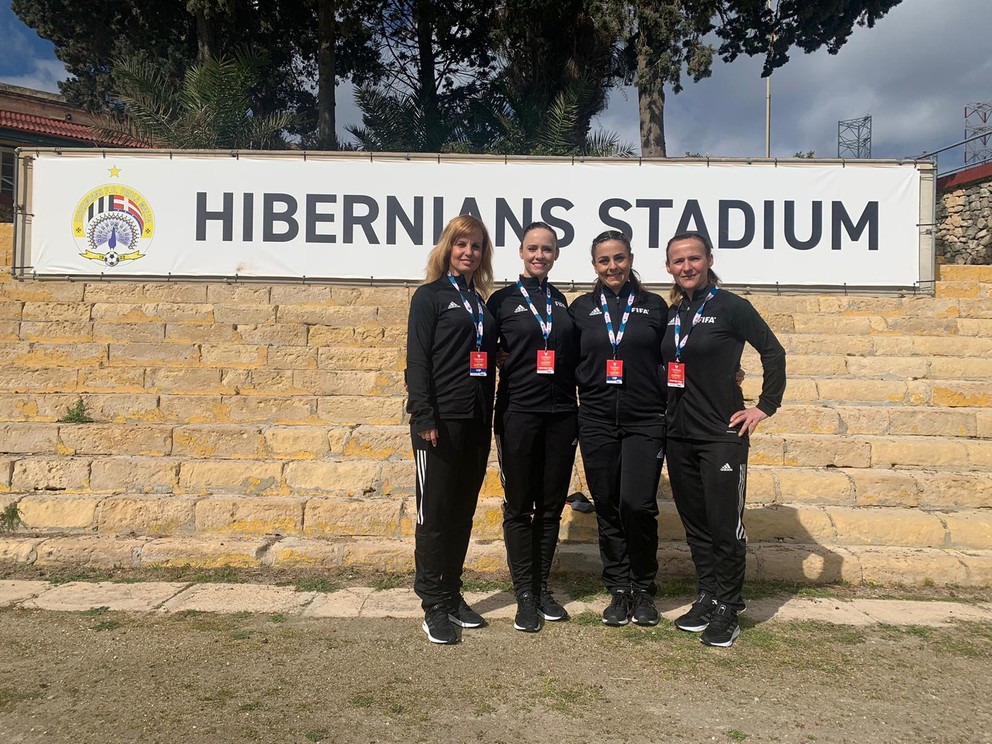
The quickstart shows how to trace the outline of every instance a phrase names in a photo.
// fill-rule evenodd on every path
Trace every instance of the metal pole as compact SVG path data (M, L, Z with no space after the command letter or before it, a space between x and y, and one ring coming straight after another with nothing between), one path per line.
M765 139L765 157L770 159L770 144L771 122L771 73L766 79L766 116ZM772 0L767 0L767 6L770 12L772 9ZM769 36L769 45L773 41L774 35Z

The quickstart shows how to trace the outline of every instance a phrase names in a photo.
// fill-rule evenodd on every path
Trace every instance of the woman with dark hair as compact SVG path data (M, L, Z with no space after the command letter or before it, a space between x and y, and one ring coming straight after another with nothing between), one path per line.
M653 599L656 592L658 529L657 491L664 454L665 426L665 389L661 375L661 343L669 310L663 298L642 288L634 270L630 241L622 232L608 231L597 236L591 246L592 263L598 277L592 292L577 298L570 308L579 335L580 359L575 372L579 395L579 442L588 486L596 506L604 584L613 597L602 615L605 625L624 626L631 620L639 625L656 625L660 618Z
M490 447L495 377L496 327L484 301L492 283L492 243L483 222L469 215L460 215L449 222L428 258L425 282L414 292L409 313L406 376L412 440L417 472L416 483L417 522L415 536L415 589L425 611L424 629L432 643L458 643L459 636L453 625L472 628L485 624L483 618L468 606L461 594L461 578L478 497L484 478Z
M487 304L498 328L500 350L505 356L499 370L494 429L504 490L503 529L509 567L517 599L514 629L534 633L541 629L541 620L564 621L570 616L547 587L575 456L577 429L575 383L576 346L574 329L565 296L547 280L549 273L559 255L556 233L547 223L536 222L526 226L519 252L524 267L517 282L494 293Z
M702 632L702 644L729 648L740 633L737 614L745 608L742 596L746 556L746 534L743 522L749 438L760 422L780 408L786 383L785 351L763 319L748 301L721 288L713 268L713 249L706 235L691 232L675 235L666 247L666 268L674 279L670 317L662 348L667 374L667 458L671 487L696 570L698 597L688 612L675 621L676 627L687 632ZM737 377L745 341L759 352L763 369L763 384L757 405L746 409Z

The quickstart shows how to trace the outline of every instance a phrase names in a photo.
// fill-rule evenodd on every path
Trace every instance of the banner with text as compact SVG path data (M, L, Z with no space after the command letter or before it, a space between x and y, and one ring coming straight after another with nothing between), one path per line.
M485 221L495 245L496 280L515 279L520 269L518 250L524 225L542 219L556 229L562 254L551 276L559 284L592 282L590 243L604 229L622 230L631 237L635 267L646 283L669 283L663 252L670 236L691 229L709 234L715 249L715 268L727 284L875 287L913 287L926 280L933 249L920 232L928 197L920 176L931 164L888 161L825 162L665 161L584 161L445 156L430 158L357 154L316 157L299 153L167 153L159 151L22 151L26 221L20 231L19 273L30 275L382 280L421 280L427 254L450 218L467 212Z

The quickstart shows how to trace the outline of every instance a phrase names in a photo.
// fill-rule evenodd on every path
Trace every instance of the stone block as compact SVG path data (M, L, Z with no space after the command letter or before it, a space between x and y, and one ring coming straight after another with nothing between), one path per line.
M846 337L863 336L885 327L882 319L875 316L846 317L816 312L812 314L799 313L792 315L796 334L819 334Z
M472 536L473 540L502 540L503 535L502 528L503 513L502 508L502 495L490 497L480 497L473 518Z
M256 346L239 344L201 344L200 349L200 362L203 366L212 367L251 369L265 367L269 347L260 345Z
M929 580L941 585L952 584L965 584L968 579L968 573L962 562L950 552L936 549L928 550L908 548L877 548L859 547L850 549L856 556L862 567L862 581L882 585L902 583L923 583Z
M396 378L384 373L356 371L302 370L294 372L294 381L297 386L322 396L376 396L393 394L402 391L402 385L396 390Z
M304 323L316 326L325 326L333 328L352 328L363 325L376 325L376 306L341 306L319 305L289 305L279 304L277 312L277 323ZM277 288L273 287L274 294Z
M567 543L598 543L598 528L595 514L577 512L566 506L563 512L559 535L559 541ZM666 529L666 534L674 529Z
M77 388L80 392L95 393L110 392L114 393L135 392L144 392L145 370L140 368L106 367L102 368L83 368L79 370Z
M190 566L208 569L230 567L255 567L259 565L258 555L265 552L269 538L260 537L248 538L228 534L214 537L200 536L191 537L175 536L146 540L137 555L138 563L144 567Z
M92 324L92 335L94 341L112 342L119 343L123 342L138 343L163 343L166 336L164 323L147 322L141 323L122 323L97 321Z
M757 563L757 578L762 580L781 581L807 581L815 583L828 583L847 582L855 584L861 582L861 569L859 561L845 548L807 543L783 544L751 544L748 549L755 555Z
M362 425L355 428L344 444L344 453L346 457L377 459L386 459L400 457L407 459L412 459L412 452L409 428L401 425L393 426L378 426Z
M887 468L911 466L937 468L953 468L968 467L969 463L968 452L964 442L934 437L904 437L893 439L876 439L871 442L871 468Z
M171 322L165 325L165 340L171 343L179 343L232 344L239 344L242 340L233 324L226 324L198 322Z
M376 287L365 287L336 285L331 287L331 303L339 305L362 306L371 306L383 308L394 307L405 308L408 312L410 299L415 288L394 286Z
M415 491L415 468L410 460L402 461L388 461L382 463L381 478L381 490L384 495L413 495Z
M840 418L837 411L828 407L803 405L788 405L780 409L772 417L761 422L759 432L769 434L797 433L810 434L836 434L840 432Z
M109 348L109 365L114 366L140 366L183 367L199 363L199 353L197 345L183 343L110 343Z
M887 434L889 430L890 411L894 409L890 406L867 405L863 406L839 406L835 409L841 419L841 432L850 435L870 435Z
M279 323L258 325L248 324L237 324L236 329L244 343L260 345L281 346L307 346L307 326L302 323Z
M78 282L60 281L44 281L27 279L23 280L0 282L0 300L28 302L57 302L78 303L84 301L84 285Z
M96 509L100 497L86 495L37 493L27 495L19 500L18 505L21 520L25 528L35 531L89 530L95 526Z
M304 534L309 537L397 537L401 532L401 524L403 501L398 499L382 500L364 500L340 498L312 498L306 502L304 514Z
M14 459L7 457L0 457L0 494L9 491L11 483ZM12 502L5 497L0 498L0 509L5 508Z
M988 318L961 318L957 320L957 329L960 336L970 336L987 339L992 337L992 319Z
M290 462L285 465L285 478L287 486L297 493L318 492L343 495L370 495L377 492L380 480L381 466L380 462L369 460L347 460L345 461L298 461Z
M230 392L242 395L259 395L304 396L309 395L309 391L299 388L295 384L292 370L284 369L236 369L236 370L222 370L222 384Z
M316 369L318 365L318 349L304 346L277 346L268 348L268 364L269 368L292 370Z
M785 440L784 464L788 466L817 467L863 468L871 464L871 445L863 439L832 437L822 437L790 435Z
M779 498L779 490L776 484L776 472L772 467L749 466L747 476L747 501L752 504L768 504L775 503Z
M69 567L73 569L88 568L110 568L134 566L147 538L129 538L120 536L74 535L62 535L55 538L49 539L40 544L35 551L35 559L32 565L40 567L51 566Z
M0 423L0 453L9 454L55 454L58 440L58 426L51 424L23 423Z
M303 426L288 426L284 427L266 427L261 433L268 456L284 459L313 459L325 456L331 453L342 454L344 441L350 431L349 429L329 429L325 427Z
M935 409L906 408L890 410L889 416L890 424L888 433L896 435L908 435L950 437L973 437L977 434L976 411L969 409Z
M992 441L986 440L975 440L964 442L967 451L969 463L972 469L983 470L992 470Z
M212 283L206 285L206 301L213 304L223 303L261 305L268 305L270 301L271 287L261 284Z
M935 317L931 310L919 316L910 317L886 318L881 332L889 334L915 335L919 336L934 335L942 337L953 336L957 331L957 319L953 317Z
M182 492L198 494L206 493L233 492L255 495L278 495L284 493L286 489L282 486L282 463L260 462L237 460L204 460L183 462L180 466L179 479L179 487Z
M992 410L980 410L976 412L977 436L983 439L992 439Z
M907 472L875 469L852 469L845 472L854 484L854 501L856 506L891 506L914 507L919 506L920 496L920 487L915 477Z
M403 573L414 571L414 548L412 542L406 543L394 541L386 542L372 538L365 540L360 539L343 543L341 547L342 552L341 563L343 567L360 567L382 571ZM492 551L483 551L488 559L484 562L478 559L479 550L470 545L466 566L471 570L495 570L496 563L492 556Z
M118 423L133 422L159 422L164 419L158 405L159 399L157 395L121 394L87 394L82 397L92 418L98 421Z
M948 264L941 264L938 268L938 276L940 281L959 281L979 283L987 283L992 282L992 267L980 265Z
M932 403L936 406L992 408L992 388L987 381L978 382L972 381L940 381L932 384Z
M336 541L305 539L290 537L285 537L272 544L263 557L263 563L278 568L314 569L337 567L341 565L343 553L343 547L341 543Z
M380 425L400 424L406 420L404 410L405 400L400 396L374 398L358 396L328 396L317 399L317 415L319 419L330 423L355 425L359 424Z
M13 308L7 313L8 317L18 318L25 321L68 322L85 323L98 318L91 317L91 305L87 303L78 303L24 302L18 316L14 316Z
M175 323L180 322L193 322L210 323L214 321L211 305L198 303L166 302L157 303L93 303L92 308L92 320L97 321L130 322L138 323L145 322Z
M31 342L18 346L21 353L15 355L11 363L18 366L39 368L52 367L89 367L105 364L107 360L107 345L99 343L51 343Z
M948 532L950 545L960 549L972 549L987 550L992 549L992 515L987 511L972 510L952 513L942 515Z
M948 339L939 337L917 337L909 339L912 343L913 353L921 356L934 358L946 356L959 357L982 357L992 354L992 338L977 338L956 336L952 343L948 343Z
M840 472L831 469L817 470L794 468L785 468L776 472L779 491L778 502L782 504L827 504L848 505L853 503L851 482L846 472ZM752 472L749 472L749 493L752 489L751 484Z
M935 548L944 546L946 532L940 520L935 515L911 509L894 507L877 509L859 508L825 507L836 531L838 543L848 545L863 545L900 546L914 548Z
M855 401L901 403L905 401L908 389L905 382L896 380L846 379L821 379L816 381L817 392L820 400L844 403Z
M213 316L217 323L244 324L255 324L274 323L276 316L276 307L272 305L244 304L213 304Z
M260 457L262 450L262 440L259 428L234 425L217 426L211 425L192 425L176 427L172 432L174 456L200 459L217 458L226 458L239 459Z
M103 498L98 504L96 518L96 527L99 532L113 534L166 535L192 533L195 527L194 508L196 501L195 497L164 495L158 496L130 494Z
M316 414L317 406L317 399L312 397L287 397L260 395L233 395L223 397L222 406L228 419L233 422L272 424L311 424L318 423L320 419Z
M173 459L158 457L106 457L92 460L90 477L90 489L95 492L104 492L133 494L138 493L173 493L178 487L179 462Z
M277 284L272 286L270 292L270 304L283 306L304 305L332 305L332 289L331 285L309 284L295 284Z
M755 465L782 465L784 460L785 442L782 437L758 433L751 437L749 452L749 463Z
M78 373L75 368L43 368L39 369L17 368L6 365L0 369L0 392L14 393L29 392L70 392L76 390Z
M171 429L167 426L155 425L89 423L87 424L64 424L59 427L59 438L63 454L122 455L160 456L170 454L172 447Z
M840 355L818 354L789 354L787 360L787 365L789 378L804 377L845 376L848 372L848 361L850 357ZM742 361L742 366L749 375L753 375L760 378L761 368L757 352L746 346L748 353Z
M141 286L143 299L150 302L179 303L204 303L207 299L207 284L195 282L144 282Z
M930 370L929 377L936 380L961 379L970 380L987 381L992 378L992 359L971 357L935 357L929 360Z
M216 532L242 534L283 534L298 535L303 533L304 500L295 498L278 498L274 497L252 498L241 496L210 496L197 501L195 505L195 524L197 532Z
M86 489L88 482L90 461L60 457L52 458L31 457L15 461L11 485L13 489L20 491L74 491Z
M7 340L40 341L63 342L88 341L95 340L93 336L93 324L86 322L21 322L9 321L14 334Z
M366 343L368 339L356 340L354 327L343 327L311 326L307 332L307 345L314 347L340 346L357 347ZM381 341L383 334L380 328L375 339Z
M922 358L881 357L883 356L866 357L848 356L846 360L848 374L856 378L868 378L890 380L920 379L927 377L927 360Z
M817 506L801 506L767 505L769 506L746 507L744 517L744 522L750 542L781 542L812 543L831 542L834 538L834 530L829 517Z
M404 349L397 347L393 348L375 347L321 347L319 351L318 364L321 369L369 371L386 371L401 372L405 367L406 362Z
M920 506L942 509L962 508L971 509L992 507L992 473L984 472L979 473L957 472L930 472L917 475L917 480L921 487Z
M148 392L158 392L170 394L205 393L235 392L222 384L221 370L205 368L190 368L168 369L157 368L146 370L145 383Z

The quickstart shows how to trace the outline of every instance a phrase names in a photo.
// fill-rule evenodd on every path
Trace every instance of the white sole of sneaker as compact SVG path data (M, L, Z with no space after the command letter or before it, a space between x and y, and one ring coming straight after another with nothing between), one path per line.
M527 627L521 626L515 623L514 624L514 629L519 631L531 633L536 633L541 630L541 626L535 627Z
M612 627L621 627L626 626L629 622L629 620L624 620L620 622L613 622L603 619L603 624Z
M708 641L702 638L700 640L702 644L712 647L730 648L740 634L740 627L738 626L733 632L731 638L725 642L716 642Z
M691 633L700 633L708 627L708 623L697 625L682 625L675 623L674 625L678 630Z
M562 615L553 616L545 613L539 610L538 613L544 620L554 622L565 621L569 619L569 615L567 613Z
M439 639L432 636L428 625L425 620L422 625L422 627L431 643L443 645L452 645L458 643L458 639L450 640Z
M638 621L637 619L633 619L632 622L637 625L644 627L651 627L656 626L660 623L660 618L657 620L646 622Z
M482 627L485 623L485 621L476 623L472 623L466 622L462 620L456 616L448 614L449 620L454 624L460 627L465 628L475 628Z

